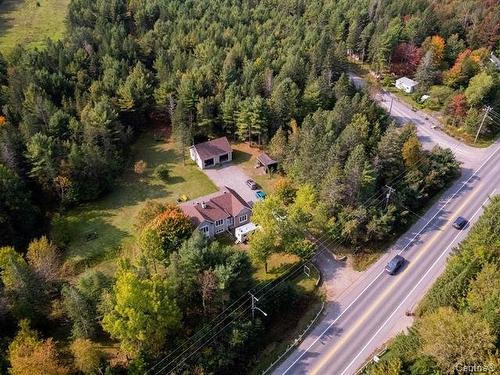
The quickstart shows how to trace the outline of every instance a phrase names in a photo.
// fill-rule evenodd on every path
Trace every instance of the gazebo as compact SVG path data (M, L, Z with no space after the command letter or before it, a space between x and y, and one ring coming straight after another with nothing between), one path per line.
M259 166L263 166L265 169L266 173L276 171L278 163L278 162L270 157L267 153L263 152L257 156L257 159Z

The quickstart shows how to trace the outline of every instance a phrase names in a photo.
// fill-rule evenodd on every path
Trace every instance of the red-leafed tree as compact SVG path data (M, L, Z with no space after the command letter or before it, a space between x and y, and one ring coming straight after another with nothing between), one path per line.
M392 56L391 63L391 71L395 74L400 76L404 76L413 75L417 68L419 63L422 56L421 50L415 44L411 43L400 43L395 49Z
M459 93L454 95L451 100L447 108L448 113L452 118L454 125L458 121L462 119L466 116L468 108L467 99L463 93Z

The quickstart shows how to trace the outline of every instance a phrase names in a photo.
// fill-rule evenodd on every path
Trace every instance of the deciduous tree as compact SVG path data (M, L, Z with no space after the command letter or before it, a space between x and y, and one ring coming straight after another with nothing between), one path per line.
M489 353L494 347L495 340L487 323L476 314L471 314L467 313L463 314L458 313L451 308L440 308L435 312L423 317L419 324L418 331L422 339L422 348L423 352L433 357L436 361L441 369L446 372L452 372L460 365L471 363L486 359ZM467 346L462 344L467 341Z
M69 369L63 365L55 345L54 341L50 338L46 340L41 340L38 336L37 332L30 329L28 321L22 320L19 326L19 331L9 347L10 374L15 375L64 375L69 374Z
M98 374L102 365L103 357L102 351L98 348L96 344L91 341L87 339L77 339L71 343L70 349L72 354L74 358L74 363L75 367L85 375L89 375Z
M467 88L465 91L465 95L469 104L472 106L478 106L483 104L494 84L493 78L485 72L481 72L475 76L471 78L471 79Z
M30 242L27 253L27 261L39 277L47 283L54 283L60 278L60 253L56 246L48 240L46 236L43 236L38 239L35 239Z
M156 276L148 279L140 276L128 266L123 266L117 271L116 282L113 289L110 309L103 315L102 324L104 330L119 341L122 350L134 358L141 352L152 354L157 354L164 345L167 336L179 328L181 313L175 302L172 289L167 280L163 280Z

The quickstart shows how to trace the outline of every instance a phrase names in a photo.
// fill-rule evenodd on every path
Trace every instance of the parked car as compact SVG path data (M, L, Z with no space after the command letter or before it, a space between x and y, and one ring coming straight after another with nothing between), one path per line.
M453 227L456 229L461 230L467 225L468 221L464 218L460 216L456 218L456 219L453 223Z
M396 255L396 256L392 258L390 262L386 265L385 269L390 275L394 275L403 265L405 263L405 259L400 255Z
M250 189L255 190L259 187L258 186L257 183L253 180L252 179L248 179L247 181L246 179L246 183L249 188L250 186Z
M262 200L266 198L266 193L261 190L259 190L255 192L257 199Z

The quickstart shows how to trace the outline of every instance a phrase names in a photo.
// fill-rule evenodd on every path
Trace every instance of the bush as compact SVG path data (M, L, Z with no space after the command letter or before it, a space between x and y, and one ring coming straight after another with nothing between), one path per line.
M164 182L167 182L170 176L170 171L167 164L163 163L165 164L161 164L155 168L154 173L156 177L160 179Z
M453 90L448 87L444 86L433 86L430 90L429 94L430 96L426 103L427 107L433 110L437 110L441 109L450 98L453 94Z

